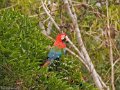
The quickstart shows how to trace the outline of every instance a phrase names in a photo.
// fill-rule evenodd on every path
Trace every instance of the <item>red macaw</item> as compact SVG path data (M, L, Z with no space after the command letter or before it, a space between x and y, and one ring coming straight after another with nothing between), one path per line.
M58 34L56 37L56 39L53 45L53 46L48 54L47 60L45 62L42 66L42 67L46 67L50 65L54 60L59 60L62 54L64 53L65 55L66 49L66 43L64 42L67 42L66 35L65 33L60 33L62 34Z

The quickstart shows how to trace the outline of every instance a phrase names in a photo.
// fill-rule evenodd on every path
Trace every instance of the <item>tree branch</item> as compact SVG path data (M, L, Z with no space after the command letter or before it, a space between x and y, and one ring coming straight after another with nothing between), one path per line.
M71 4L71 8L70 7L70 6L69 2L72 3L71 2L71 0L68 1L70 2L67 1L69 0L64 0L63 1L66 6L67 10L67 11L75 27L75 31L77 36L77 40L79 44L79 45L81 48L81 52L82 52L84 57L84 61L85 61L90 70L94 81L97 87L101 90L105 89L103 88L108 88L102 80L96 71L93 64L92 63L87 51L82 40L81 34L79 28L77 21L77 17L75 13L74 8L73 9L72 4ZM72 8L72 12L71 9Z
M17 3L13 5L5 8L0 9L0 11L6 10L14 7L18 5L18 3Z
M108 0L106 0L106 4L107 14L107 26L108 30L107 31L108 35L109 47L109 51L110 49L109 54L111 66L111 80L112 90L115 90L114 81L114 70L113 57L113 52L112 45L113 47L112 42L110 30L109 14L109 10L108 5Z
M58 30L60 31L60 29L57 24L52 17L46 8L46 7L43 2L43 0L41 0L43 8L48 16L50 17L50 19Z

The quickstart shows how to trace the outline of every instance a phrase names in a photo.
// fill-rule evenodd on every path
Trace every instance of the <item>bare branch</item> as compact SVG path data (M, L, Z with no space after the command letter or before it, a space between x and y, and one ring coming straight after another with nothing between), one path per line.
M87 51L82 40L81 35L77 21L77 17L75 13L74 8L73 9L72 4L69 4L69 2L71 3L71 0L69 0L69 1L68 3L68 0L63 0L64 4L66 5L67 11L69 15L72 20L73 23L75 27L75 31L77 35L77 39L80 47L81 47L81 51L82 51L84 57L84 61L85 61L90 70L95 83L97 87L101 90L103 90L103 88L108 88L102 80L96 71L93 64L92 63ZM72 12L71 10L72 7ZM70 6L71 5L71 9Z
M79 50L72 42L66 35L67 42L68 41L72 47L76 50L79 55L81 59L80 59L82 63L83 61L83 65L84 63L86 67L88 67L86 61L85 63L85 59L83 55ZM89 67L88 70L90 71Z
M108 37L109 45L110 49L109 53L111 66L111 80L112 90L115 90L114 81L114 70L113 57L113 52L112 45L113 47L112 42L110 30L110 27L109 14L108 1L109 0L106 0L106 4L107 14L107 25L108 31L107 29Z
M114 62L113 66L115 66L120 60L120 58L119 58Z
M6 10L14 7L18 5L18 3L17 3L13 5L5 8L0 9L0 11Z
M57 24L52 17L46 8L46 7L43 2L43 0L41 0L43 8L48 16L50 17L50 19L54 24L56 28L60 31L60 29Z
M47 34L50 35L51 34L52 28L53 23L52 23L50 19L48 23Z

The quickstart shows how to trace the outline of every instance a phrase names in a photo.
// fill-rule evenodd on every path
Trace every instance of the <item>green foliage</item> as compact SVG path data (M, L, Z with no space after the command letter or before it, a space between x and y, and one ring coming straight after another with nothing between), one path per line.
M3 8L10 5L9 1L11 0L0 0L0 8Z
M47 46L52 44L53 43L49 40L43 35L41 33L37 26L38 21L36 19L32 18L30 19L26 16L12 10L5 10L7 11L2 11L0 14L0 66L1 64L0 69L1 70L0 75L0 84L1 86L14 87L23 89L27 89L52 90L79 90L80 86L79 85L80 81L83 82L81 79L82 77L80 73L79 74L80 70L77 66L74 65L78 62L72 62L71 60L74 59L72 56L70 60L67 58L70 58L69 56L70 55L66 56L65 61L61 61L59 66L57 66L57 70L54 65L52 66L51 64L51 71L48 71L46 68L40 69L39 64L41 63L38 61L42 61L45 59L48 52ZM77 71L75 73L74 71L75 67ZM63 56L62 60L64 60L64 56ZM65 78L70 78L66 80Z
M1 80L0 84L3 85L13 85L15 84L17 80L22 80L23 84L24 82L25 87L31 87L34 81L33 77L35 77L39 72L39 61L42 59L44 59L46 52L47 54L46 49L47 45L51 43L49 39L48 41L40 32L37 28L36 26L37 24L34 19L32 20L31 21L28 17L16 12L9 10L7 11L5 11L1 12L0 23L0 44L0 62L2 66L1 67L3 71L8 73L10 74L6 75L3 72L1 78L1 79L5 80L2 82ZM8 84L9 81L11 81L12 82Z

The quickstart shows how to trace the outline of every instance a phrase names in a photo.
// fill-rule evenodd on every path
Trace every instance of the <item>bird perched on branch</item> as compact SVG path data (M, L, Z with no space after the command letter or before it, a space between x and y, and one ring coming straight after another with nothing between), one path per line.
M48 54L48 56L44 63L43 63L42 67L46 67L50 65L54 60L59 60L62 54L65 54L66 50L66 41L67 43L66 34L64 33L60 33L62 34L58 34L56 37L56 39L53 45L53 46Z

